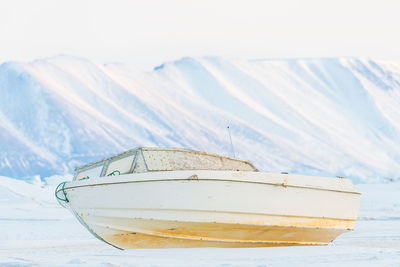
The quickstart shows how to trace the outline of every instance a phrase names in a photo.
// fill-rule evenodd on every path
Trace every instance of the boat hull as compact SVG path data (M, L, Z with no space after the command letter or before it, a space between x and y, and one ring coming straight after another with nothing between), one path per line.
M79 181L68 184L65 189L69 199L68 205L79 219L95 236L116 247L124 249L135 248L204 247L252 247L302 245L326 245L339 235L353 229L359 203L359 195L351 184L343 179L315 178L307 178L289 175L274 175L252 172L185 171L122 175L120 177L92 179L98 181Z

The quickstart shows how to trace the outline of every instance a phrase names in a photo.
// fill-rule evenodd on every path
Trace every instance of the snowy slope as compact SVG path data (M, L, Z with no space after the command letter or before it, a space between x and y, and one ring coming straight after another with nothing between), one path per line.
M70 173L78 165L102 158L138 146L158 146L191 148L224 154L233 154L225 126L230 125L235 152L238 157L251 160L259 169L267 171L286 171L305 174L334 176L343 175L358 181L372 181L398 179L400 174L400 63L351 58L274 60L227 60L219 58L185 58L156 67L153 72L147 73L132 69L124 64L97 65L85 59L66 56L60 56L27 63L7 62L0 66L0 174L14 177Z

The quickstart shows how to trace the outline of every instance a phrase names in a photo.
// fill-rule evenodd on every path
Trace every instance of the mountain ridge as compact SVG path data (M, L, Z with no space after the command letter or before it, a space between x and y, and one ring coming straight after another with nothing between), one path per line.
M231 154L231 149L226 126L230 126L235 149L239 157L250 160L260 169L266 171L288 171L293 173L328 176L347 176L356 181L370 182L387 179L398 179L400 171L400 64L396 62L378 61L367 58L352 58L230 60L216 57L191 58L185 57L179 60L165 63L151 72L141 72L123 64L96 64L86 59L63 55L26 63L7 62L0 65L0 127L0 175L15 177L71 173L76 166L139 146L158 146L191 148L222 154Z

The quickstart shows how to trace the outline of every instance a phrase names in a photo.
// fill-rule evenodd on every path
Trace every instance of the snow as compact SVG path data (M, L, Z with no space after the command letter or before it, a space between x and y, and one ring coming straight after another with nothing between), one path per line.
M235 60L212 57L198 58L187 58L165 63L150 72L142 72L123 64L95 64L83 58L58 56L25 63L8 61L0 66L0 172L0 230L0 266L225 266L400 266L400 63L362 58L339 58L264 60ZM182 147L230 155L232 150L226 126L229 126L236 155L240 158L251 160L260 170L326 176L346 176L357 182L368 182L356 185L362 194L360 211L355 230L343 235L326 247L299 247L228 249L215 248L138 250L120 251L96 239L65 209L56 202L53 191L59 182L70 179L74 167L122 152L137 146Z
M382 184L360 184L356 186L362 194L359 218L354 231L342 235L327 246L319 247L291 247L227 249L215 248L175 249L143 249L120 251L96 239L82 226L78 222L69 211L61 207L55 200L54 191L56 184L64 178L59 175L43 179L43 184L30 184L23 181L0 176L0 230L0 266L129 266L209 266L222 267L247 266L251 267L292 266L400 266L400 199L398 195L400 188L400 182Z
M381 182L400 179L400 63L362 58L335 58L268 60L236 60L213 57L197 58L186 58L166 63L150 72L142 72L123 64L95 64L86 59L69 56L57 56L27 63L7 62L0 66L0 174L12 177L31 177L35 175L47 176L71 173L76 166L113 155L138 146L183 147L230 155L232 150L227 130L229 125L237 157L252 161L260 170L326 176L346 176L354 181Z

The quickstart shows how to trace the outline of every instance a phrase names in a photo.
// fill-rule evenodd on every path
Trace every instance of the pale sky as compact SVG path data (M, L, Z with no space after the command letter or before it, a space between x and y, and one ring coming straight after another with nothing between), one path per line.
M132 1L110 0L61 0L0 0L0 63L10 60L28 61L39 58L63 54L85 57L99 63L122 62L147 70L166 61L176 60L184 56L220 56L228 58L274 58L307 57L358 56L385 59L400 60L400 1L336 0L329 1L315 0L277 0L273 1L237 0L165 0L161 1L151 0Z

